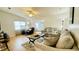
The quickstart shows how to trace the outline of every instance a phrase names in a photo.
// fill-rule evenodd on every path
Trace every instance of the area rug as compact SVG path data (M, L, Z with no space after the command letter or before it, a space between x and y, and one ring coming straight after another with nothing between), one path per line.
M35 49L34 45L28 42L26 42L21 45L25 48L27 49L25 50L31 51L35 51Z

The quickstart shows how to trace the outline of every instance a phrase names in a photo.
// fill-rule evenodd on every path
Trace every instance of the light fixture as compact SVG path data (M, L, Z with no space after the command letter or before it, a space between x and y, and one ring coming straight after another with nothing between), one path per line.
M29 13L29 17L32 17L34 15L30 14Z
M8 7L9 11L11 8L12 7Z
M29 16L30 17L36 16L38 13L38 12L32 9L28 9L30 10L26 10L26 12Z

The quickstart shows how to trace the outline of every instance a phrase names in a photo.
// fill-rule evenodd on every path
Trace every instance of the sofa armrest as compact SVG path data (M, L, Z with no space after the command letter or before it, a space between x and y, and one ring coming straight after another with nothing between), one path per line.
M42 51L79 51L75 49L61 49L53 47L48 46L43 44L44 43L40 43L36 41L35 42L35 47L41 50Z

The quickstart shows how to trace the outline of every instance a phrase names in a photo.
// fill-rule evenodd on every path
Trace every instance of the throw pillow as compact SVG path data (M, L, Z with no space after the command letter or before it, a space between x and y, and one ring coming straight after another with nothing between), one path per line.
M67 29L63 31L62 31L59 39L56 45L57 48L61 48L66 49L72 48L74 44L74 41L69 31Z

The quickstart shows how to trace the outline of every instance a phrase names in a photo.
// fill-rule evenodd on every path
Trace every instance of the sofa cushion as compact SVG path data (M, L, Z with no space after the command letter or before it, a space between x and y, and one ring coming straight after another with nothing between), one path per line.
M74 44L72 49L77 50L79 50L76 44Z
M79 49L79 24L74 24L70 25L66 28L71 31L71 33L73 36L77 46Z
M51 36L45 37L44 44L50 46L55 46L59 38L59 35L53 35Z
M59 39L56 45L57 48L68 49L73 47L74 43L74 41L69 31L67 30L63 30L65 31L62 31Z
M36 47L34 48L38 48L35 50L39 51L37 50L46 51L79 51L75 49L61 49L53 47L48 46L42 43L39 43L36 39L35 44L34 46Z

